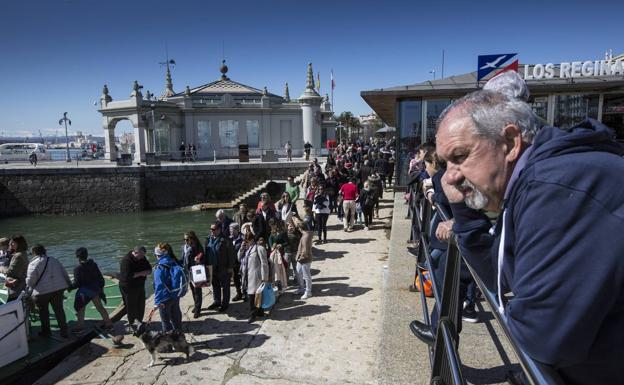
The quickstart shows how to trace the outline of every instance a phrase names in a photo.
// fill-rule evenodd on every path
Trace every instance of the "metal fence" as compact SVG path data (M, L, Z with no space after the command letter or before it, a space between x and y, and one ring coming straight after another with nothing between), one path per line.
M466 385L461 369L461 362L457 351L459 338L457 328L461 310L458 308L461 264L465 263L519 360L525 379L532 385L564 385L563 381L552 367L540 363L532 359L523 351L518 342L509 331L505 316L498 311L495 293L488 290L482 280L463 258L457 246L454 234L449 241L441 293L434 274L429 274L434 298L437 304L438 321L435 345L429 348L429 356L431 368L431 384L442 385ZM450 218L441 207L433 206L424 197L420 187L412 186L409 193L410 203L408 215L412 220L410 240L418 243L417 248L409 251L417 259L415 276L419 281L420 287L424 289L424 278L420 268L424 266L433 266L429 252L429 238L432 214L434 209L444 222ZM424 323L431 326L431 322L424 290L419 290L424 317Z

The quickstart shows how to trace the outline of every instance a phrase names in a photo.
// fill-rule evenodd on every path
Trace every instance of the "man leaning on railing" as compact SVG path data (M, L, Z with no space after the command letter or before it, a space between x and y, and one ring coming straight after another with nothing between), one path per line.
M442 180L455 220L453 227L463 256L497 295L499 311L505 315L510 331L530 358L554 367L567 384L621 384L624 351L624 238L619 234L624 226L624 191L620 183L624 170L624 147L613 140L613 131L591 118L566 131L553 127L539 127L539 121L529 105L527 84L514 72L507 72L494 78L482 89L457 100L442 113L438 123L437 152L447 163L447 171ZM499 219L493 228L484 211L499 212Z

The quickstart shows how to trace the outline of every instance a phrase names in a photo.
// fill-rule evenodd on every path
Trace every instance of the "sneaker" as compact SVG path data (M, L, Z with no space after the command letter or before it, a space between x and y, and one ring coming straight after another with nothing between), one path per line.
M311 293L306 293L302 295L300 299L304 300L309 298L313 296L312 295Z
M479 322L478 321L478 316L476 310L475 312L474 306L467 306L462 312L462 320L466 322L475 323Z
M207 309L210 310L219 309L217 308L221 307L221 304L216 302L214 302L210 305L209 305Z
M231 299L233 300L231 301L240 301L244 298L243 297L241 293L237 293L237 295Z
M364 229L365 231L369 231L369 227L365 226Z

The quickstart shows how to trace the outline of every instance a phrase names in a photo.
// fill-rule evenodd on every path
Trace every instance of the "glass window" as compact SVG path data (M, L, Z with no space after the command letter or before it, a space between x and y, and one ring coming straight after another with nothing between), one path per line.
M169 125L165 122L161 121L157 121L156 126L156 137L155 135L156 153L159 154L167 154L170 152L169 137Z
M615 131L616 139L622 143L624 140L624 94L605 94L603 103L602 120L603 123Z
M451 99L441 99L437 100L427 100L426 129L426 141L433 141L435 137L436 125L437 120L440 115L445 108L451 103Z
M540 97L531 97L529 100L529 104L532 108L536 115L541 118L545 121L547 121L548 107L548 96L542 96Z
M239 122L234 120L223 120L219 122L219 134L221 147L226 148L237 148L238 144L238 134Z
M247 142L250 148L259 148L259 120L247 120L246 122L247 138Z
M211 134L211 128L210 121L197 121L198 137L198 148L208 148L210 144Z
M554 126L564 129L572 127L587 117L597 118L598 114L599 95L595 94L591 95L576 94L572 95L556 95L555 100Z
M398 167L398 173L397 180L400 185L406 185L407 181L407 168L409 164L409 159L410 155L421 141L422 123L422 102L419 100L405 100L399 102L398 120L399 130Z

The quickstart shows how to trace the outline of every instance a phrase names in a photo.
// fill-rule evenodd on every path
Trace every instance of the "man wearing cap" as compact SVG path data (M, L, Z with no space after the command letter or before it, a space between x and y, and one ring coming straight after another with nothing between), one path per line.
M120 260L119 286L127 313L128 324L132 325L135 320L143 321L146 297L145 292L145 282L146 278L152 271L152 267L145 257L146 249L144 246L137 246Z

